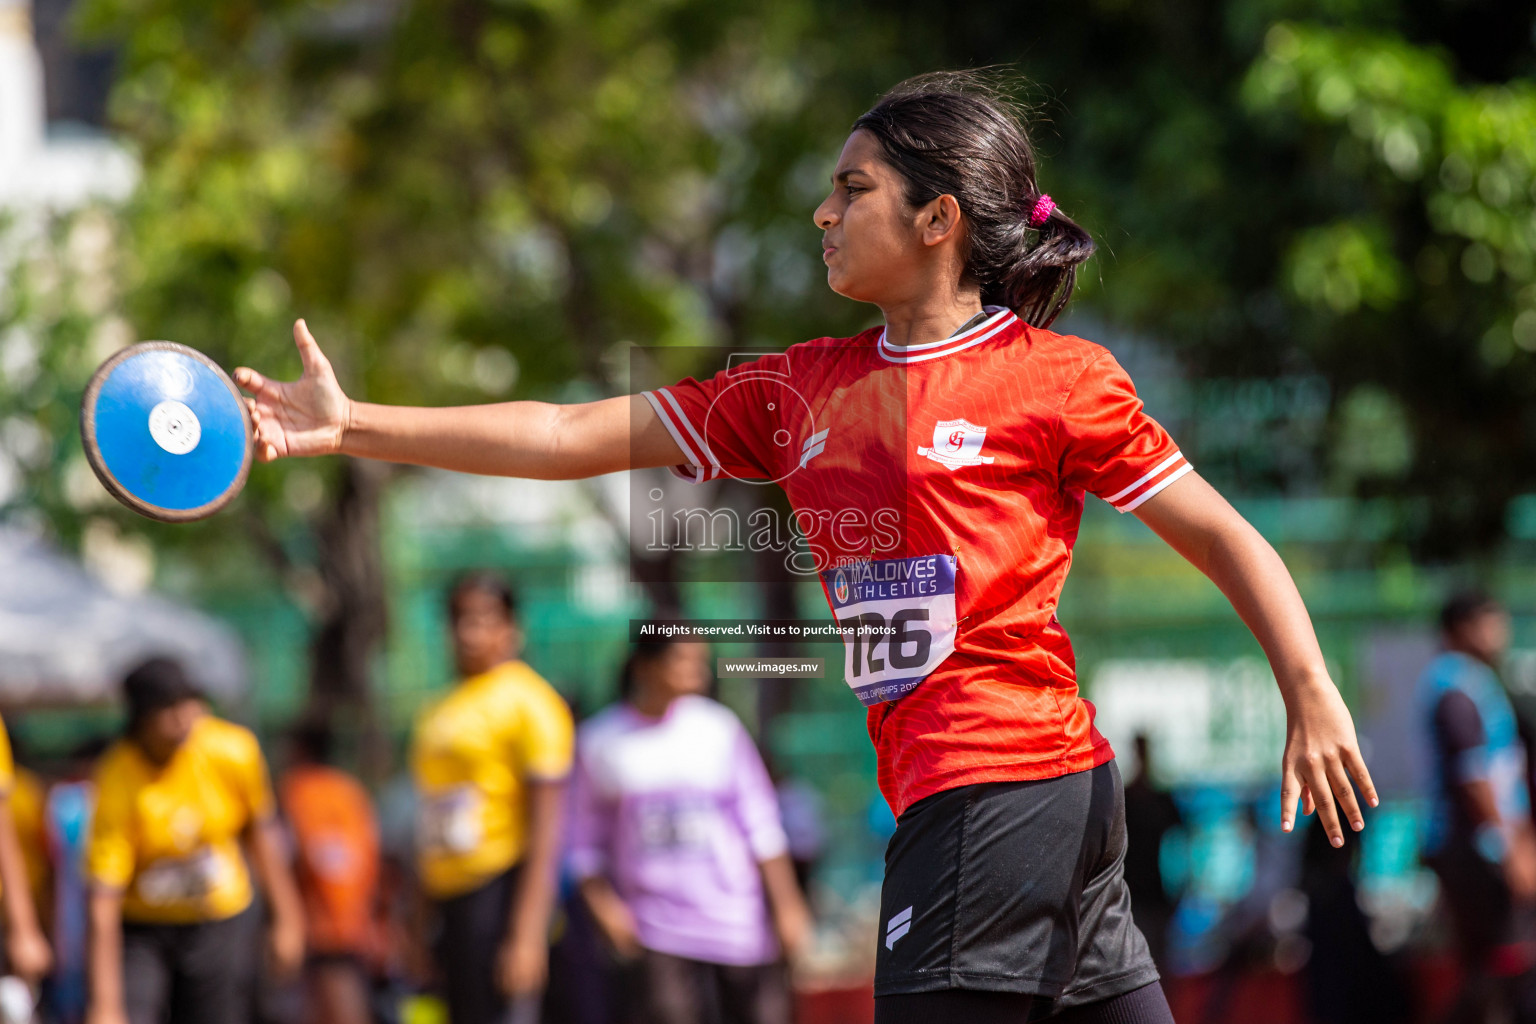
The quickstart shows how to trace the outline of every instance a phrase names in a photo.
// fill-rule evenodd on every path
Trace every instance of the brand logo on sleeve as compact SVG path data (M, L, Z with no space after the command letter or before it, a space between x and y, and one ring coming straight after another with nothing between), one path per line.
M829 432L828 427L811 435L803 446L802 453L799 463L799 468L804 468L809 461L824 450Z
M893 949L896 943L910 931L914 906L910 906L896 914L888 921L885 943L887 950Z
M934 429L931 447L918 446L917 454L933 460L952 470L966 466L994 463L994 458L980 455L987 430L986 426L979 426L961 418L937 421Z

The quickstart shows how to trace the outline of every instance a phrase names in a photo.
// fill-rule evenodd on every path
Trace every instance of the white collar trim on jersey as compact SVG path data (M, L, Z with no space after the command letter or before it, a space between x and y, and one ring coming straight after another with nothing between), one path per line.
M878 348L882 357L893 363L907 364L939 358L968 348L988 340L1017 322L1017 317L1011 310L996 306L985 306L983 310L991 314L986 320L970 329L942 340L901 347L889 345L886 340L886 331L882 328L878 342Z

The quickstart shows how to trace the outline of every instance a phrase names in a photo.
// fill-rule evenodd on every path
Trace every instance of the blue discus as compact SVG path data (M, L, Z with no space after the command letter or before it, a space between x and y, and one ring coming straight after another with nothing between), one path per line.
M82 440L87 458L103 485L121 502L138 513L160 521L181 522L204 518L218 511L239 493L248 477L252 452L252 429L248 408L233 382L211 359L191 348L171 342L153 341L132 346L113 355L95 372L86 389L81 411Z

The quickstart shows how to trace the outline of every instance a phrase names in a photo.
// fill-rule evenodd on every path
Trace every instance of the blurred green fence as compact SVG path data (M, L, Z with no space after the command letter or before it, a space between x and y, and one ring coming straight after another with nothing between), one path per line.
M381 716L399 750L415 713L451 682L442 601L449 579L467 567L495 567L507 572L519 590L527 636L526 658L585 714L613 700L617 670L625 655L628 621L647 612L639 592L614 558L594 560L589 549L547 533L535 536L502 527L422 528L393 507L385 522L392 632L378 672ZM1060 612L1077 650L1079 675L1091 700L1098 668L1110 661L1192 660L1222 662L1260 656L1257 645L1217 590L1135 520L1095 501L1089 503ZM1402 510L1385 504L1293 499L1241 502L1240 509L1286 556L1315 618L1324 652L1347 699L1358 703L1362 638L1384 627L1425 627L1454 574L1402 563L1352 566L1352 550L1377 537ZM789 711L776 718L763 741L781 770L812 782L823 799L829 844L824 876L848 884L877 878L883 832L890 822L874 786L875 758L864 728L864 711L836 678L761 683L794 687ZM270 738L302 707L307 676L307 624L301 611L282 593L270 591L210 594L207 606L234 626L247 641L252 679L252 705L243 710ZM1536 532L1536 512L1512 524L1510 554L1489 581L1515 608L1516 646L1536 646L1536 620L1522 613L1536 601L1536 560L1527 549ZM684 587L689 613L715 618L758 616L760 595L751 584L691 583ZM75 714L69 727L45 720L31 723L34 743L99 728L110 714ZM756 730L759 697L750 681L726 681L721 696ZM799 593L802 616L828 618L819 586L807 582ZM719 654L749 653L724 647Z

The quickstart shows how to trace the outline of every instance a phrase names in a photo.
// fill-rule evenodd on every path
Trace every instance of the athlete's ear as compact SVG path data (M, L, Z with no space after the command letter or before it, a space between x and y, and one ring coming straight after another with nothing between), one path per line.
M924 244L932 246L941 244L952 238L958 238L962 223L961 211L957 201L952 195L945 194L937 197L923 206L920 212L919 226Z

